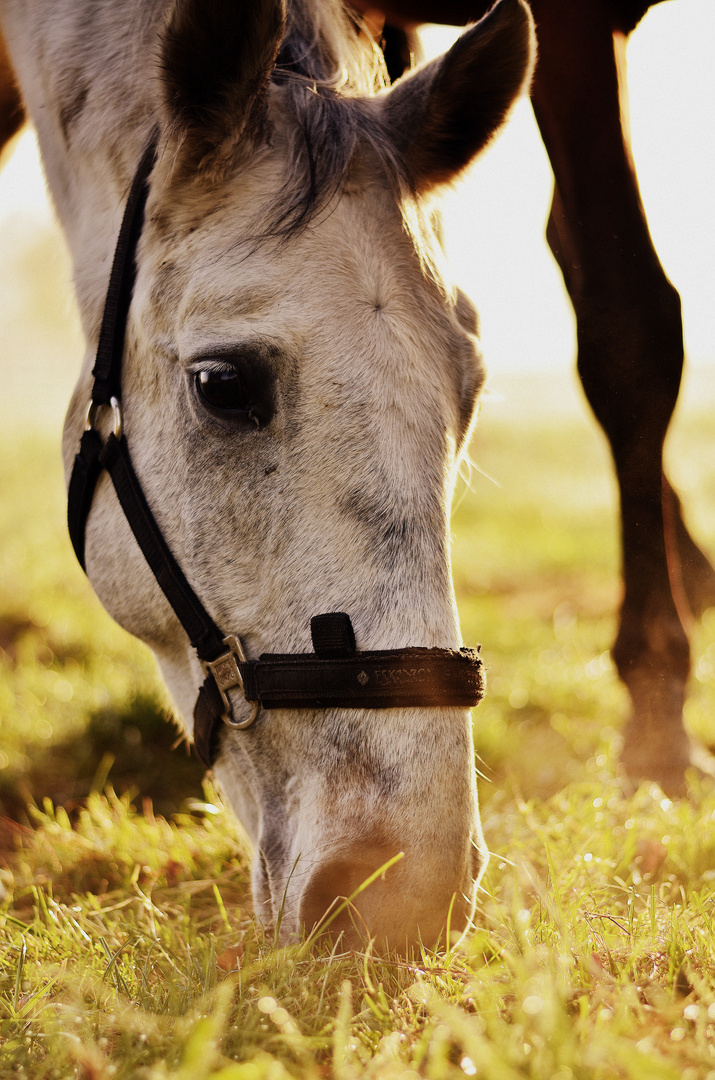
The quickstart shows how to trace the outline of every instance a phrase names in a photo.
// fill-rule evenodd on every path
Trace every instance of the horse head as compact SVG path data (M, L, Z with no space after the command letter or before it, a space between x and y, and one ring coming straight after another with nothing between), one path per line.
M532 21L523 0L502 0L442 57L387 87L376 85L373 48L332 3L285 7L280 0L177 0L154 26L154 78L143 77L138 99L143 137L158 122L158 150L150 184L123 362L124 431L145 496L175 558L216 623L239 637L247 654L309 652L311 616L330 611L349 612L359 650L460 647L460 637L450 573L449 506L459 460L470 430L483 377L474 307L446 280L431 223L431 195L467 165L498 129L530 75L533 47ZM403 855L331 923L351 944L372 935L383 948L437 940L447 924L460 931L470 919L486 854L479 823L469 710L455 707L265 709L245 730L224 726L214 773L256 848L252 887L258 915L271 925L280 919L282 939L318 925L328 910L398 854ZM106 476L99 483L86 529L86 567L95 590L112 617L152 647L189 736L203 671L174 613L143 558ZM107 257L77 271L87 337L96 340ZM88 392L88 362L67 416L65 445L68 468L81 430ZM233 715L248 722L253 708L236 689L229 691Z

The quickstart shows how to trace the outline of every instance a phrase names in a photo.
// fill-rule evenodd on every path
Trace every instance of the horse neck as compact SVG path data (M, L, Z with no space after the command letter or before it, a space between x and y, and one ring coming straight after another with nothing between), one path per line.
M36 129L50 194L70 248L85 332L91 338L100 300L94 293L101 291L134 167L156 116L154 77L156 32L164 0L122 0L121 4L96 4L94 0L25 0L20 4L2 6L2 27L28 110Z

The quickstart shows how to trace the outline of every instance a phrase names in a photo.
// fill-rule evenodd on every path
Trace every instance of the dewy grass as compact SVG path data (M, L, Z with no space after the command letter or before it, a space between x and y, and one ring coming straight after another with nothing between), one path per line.
M591 780L571 787L545 803L503 800L501 819L487 822L499 849L509 844L513 866L492 862L481 898L477 929L449 955L424 953L418 962L343 954L322 946L275 948L245 912L245 868L225 838L222 815L186 817L173 827L135 812L128 801L97 795L74 827L60 814L45 814L16 860L11 894L0 915L2 978L0 1070L22 1065L27 1075L88 1075L215 1076L230 1068L229 1076L393 1075L523 1077L708 1076L715 1032L712 879L690 860L697 853L686 837L706 834L715 813L715 794L698 791L692 803L670 804L657 789L644 787L631 799L624 798L616 781ZM106 885L103 893L86 892L89 852ZM213 863L226 917L205 871ZM219 961L234 949L238 968L227 974ZM58 862L54 881L47 877L48 842ZM145 863L146 852L168 850L171 857Z
M502 484L498 489L476 475L453 518L455 579L466 642L482 641L489 679L488 697L474 714L484 829L492 854L481 888L473 932L415 960L346 952L328 936L279 948L251 915L248 856L240 831L209 787L203 793L180 751L159 750L168 707L147 653L112 625L93 599L65 540L61 480L54 444L5 444L0 459L0 796L6 815L0 827L0 1079L239 1080L480 1077L495 1080L715 1080L715 786L693 776L688 800L671 801L653 784L628 793L618 775L617 755L626 702L609 657L618 598L615 506L601 451L586 426L557 431L550 424L497 422L486 413L472 456ZM711 738L715 701L715 620L709 612L697 631L688 722L704 739ZM702 423L693 453L715 460L712 429ZM562 447L586 446L578 464Z

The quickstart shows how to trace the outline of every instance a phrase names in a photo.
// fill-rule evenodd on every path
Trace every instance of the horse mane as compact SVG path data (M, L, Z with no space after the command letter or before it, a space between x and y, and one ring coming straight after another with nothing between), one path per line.
M275 203L276 207L267 234L277 239L288 239L303 230L319 211L326 208L343 187L358 145L369 145L396 192L405 193L410 186L393 141L380 123L376 110L365 100L390 84L382 50L367 37L356 18L347 11L339 0L294 0L289 4L286 31L272 79L282 90L284 102L294 118L286 181Z
M368 40L361 28L361 22L357 16L346 9L340 0L291 0L288 6L285 35L276 68L279 74L315 83L325 88L350 89L355 93L369 94L386 86L388 81L381 49Z

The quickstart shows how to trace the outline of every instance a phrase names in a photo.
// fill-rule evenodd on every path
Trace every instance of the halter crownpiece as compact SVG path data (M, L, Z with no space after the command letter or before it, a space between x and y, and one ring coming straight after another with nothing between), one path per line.
M358 651L350 616L341 612L314 616L311 621L312 654L266 654L249 661L237 635L224 635L194 592L166 542L148 504L132 464L123 430L121 399L121 370L127 322L136 274L136 250L143 224L149 177L156 159L156 131L142 156L127 201L112 266L99 339L86 425L73 466L68 493L68 526L73 547L83 570L86 524L98 479L107 470L127 521L148 564L198 655L205 676L194 710L194 744L200 760L210 769L218 756L223 725L248 728L262 709L286 708L307 709L346 708L376 709L423 706L474 706L485 696L484 670L477 649L408 648L393 650ZM234 718L229 692L238 689L254 707L245 720ZM113 430L104 440L95 425L104 407L112 410Z

